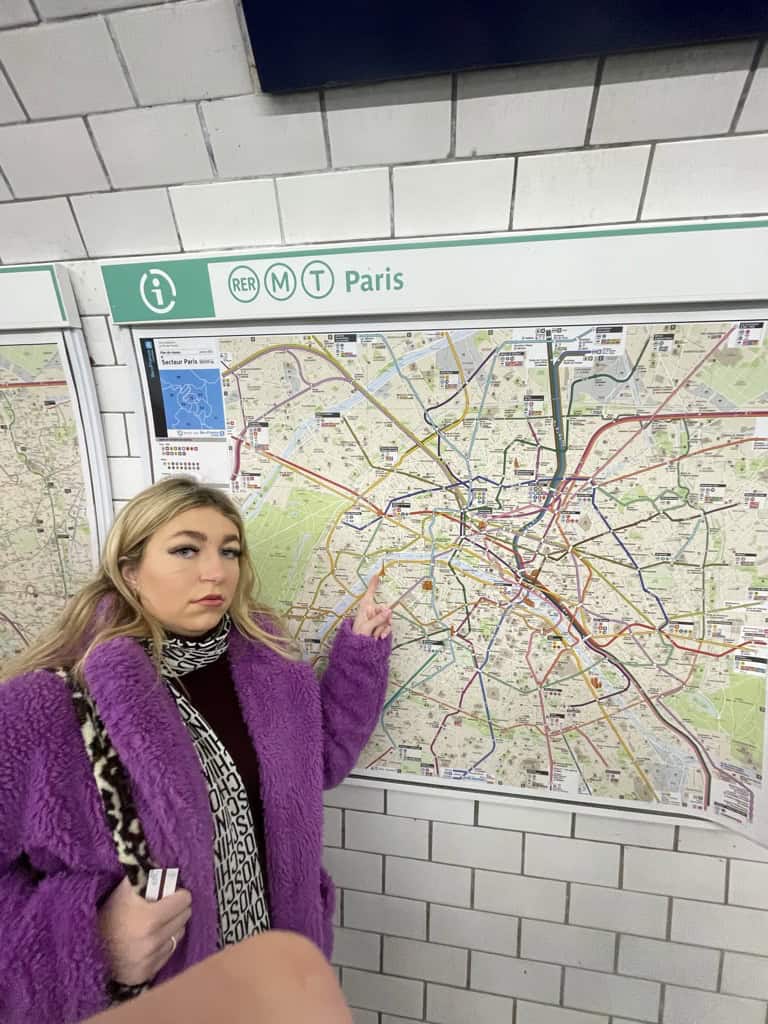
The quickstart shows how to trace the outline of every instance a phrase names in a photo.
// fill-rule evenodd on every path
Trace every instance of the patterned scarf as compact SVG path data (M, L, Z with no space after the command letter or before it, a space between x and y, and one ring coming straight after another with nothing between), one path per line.
M231 628L231 619L227 613L214 629L202 637L188 637L175 634L167 634L161 654L162 676L167 679L177 679L191 672L211 664L219 659L226 652ZM147 652L151 654L151 641L142 639L142 644Z

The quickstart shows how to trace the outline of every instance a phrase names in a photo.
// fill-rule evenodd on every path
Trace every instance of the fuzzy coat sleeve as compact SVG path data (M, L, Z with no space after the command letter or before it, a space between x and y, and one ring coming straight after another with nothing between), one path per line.
M337 632L326 669L320 681L324 739L323 763L325 788L334 788L349 774L372 733L383 705L387 685L391 638L379 639L353 634L351 620L345 620Z
M0 1020L5 1024L68 1024L105 1008L108 971L97 924L97 907L105 881L92 873L66 869L39 871L31 865L46 852L30 849L36 816L58 814L57 806L45 806L43 774L67 770L66 753L60 752L60 764L47 763L51 749L42 730L46 724L40 703L40 672L0 686ZM52 694L46 713L57 703Z

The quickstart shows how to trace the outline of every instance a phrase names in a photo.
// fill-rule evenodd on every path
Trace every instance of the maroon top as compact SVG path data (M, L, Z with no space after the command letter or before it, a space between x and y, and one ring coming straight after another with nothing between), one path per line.
M263 812L260 789L258 757L247 730L226 655L222 655L216 662L195 670L182 676L181 681L194 707L204 717L232 758L245 786L254 824L260 864L266 893L268 893L267 857L264 837Z

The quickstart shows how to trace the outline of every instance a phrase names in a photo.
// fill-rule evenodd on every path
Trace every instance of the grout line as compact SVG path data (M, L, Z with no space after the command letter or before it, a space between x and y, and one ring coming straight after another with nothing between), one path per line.
M662 1021L664 1020L666 993L667 983L661 983L661 990L660 995L659 1008L657 1020Z
M44 21L37 6L36 0L28 0L33 12L37 17L39 22ZM29 27L35 27L33 26L26 26Z
M724 960L725 954L724 950L719 950L719 960L717 977L716 990L720 994L722 991L722 985L724 970Z
M83 116L82 119L85 125L85 129L94 149L99 163L103 171L110 190L116 191L115 186L110 174L105 160L101 152L88 116Z
M277 214L281 243L281 244L285 245L285 233L283 217L278 186L277 177L272 178ZM385 794L385 803L386 801L386 792Z
M570 838L575 839L576 837L576 813L571 813L570 817L571 821L570 826Z
M1 165L0 167L0 184L4 184L8 190L9 194L12 199L17 199L12 188L11 188L9 180L6 176Z
M665 937L666 941L671 941L673 913L673 901L672 897L667 897L668 901L668 905L666 929Z
M587 121L585 132L584 147L591 146L591 137L602 80L606 58L602 55L598 60L593 90Z
M345 809L339 809L341 812L341 848L346 849L346 814Z
M174 206L170 196L170 189L167 185L164 190L165 192L169 207L180 250L184 252L184 248Z
M471 973L472 961L472 957L473 953L472 949L468 949L467 953L466 972L465 979L465 983L464 988L469 989L470 987ZM425 1016L426 1019L426 1013Z
M521 834L521 848L520 871L521 876L525 874L526 858L526 846L527 834L524 830Z
M570 924L570 911L572 887L573 883L572 881L567 881L566 885L565 913L564 924Z
M730 858L726 858L725 863L725 880L724 878L725 886L724 891L723 904L727 905L729 904L730 890L730 879L732 862Z
M566 974L565 967L561 965L560 968L561 973L560 980L558 1004L556 1004L560 1006L564 1006L565 986Z
M479 824L479 813L480 801L475 799L473 809L473 824L476 828Z
M33 120L30 115L25 105L22 101L21 97L10 75L5 68L2 60L0 60L0 76L4 75L6 81L12 94L16 100L27 120L31 122Z
M640 221L642 217L651 175L653 162L655 157L657 144L653 143L650 148L643 181L635 220Z
M319 104L326 157L326 169L333 169L332 151L327 113L325 90L321 88L318 92Z
M126 80L131 95L136 107L141 107L143 106L138 96L128 65L127 61L120 45L110 17L105 17L104 20L107 30L115 50L116 55Z
M455 158L456 150L457 105L458 85L458 74L454 72L451 76L450 124L449 146L448 157Z
M758 41L750 67L747 73L742 91L737 102L733 117L727 134L734 134L736 130L749 94L766 45L766 40Z
M128 432L127 426L126 413L121 413L125 443L127 455L129 457L131 457L131 451Z
M624 879L625 857L625 847L622 843L619 848L619 875L617 889L624 889Z
M474 867L470 867L470 908L475 908L475 898L476 876L476 870Z
M520 164L520 157L514 159L512 186L510 196L508 228L509 232L513 230L514 213L515 205L518 171Z
M205 147L209 158L214 178L219 179L219 174L216 159L209 131L202 108L202 101L196 101L195 106L201 129Z
M390 232L390 237L395 237L395 204L394 181L394 170L391 165L388 169L389 210Z
M614 938L614 958L613 973L618 975L619 969L620 946L622 935L621 933L617 932Z
M76 215L71 196L66 196L65 198L77 230L78 235L88 258L95 258L89 251L80 225Z
M522 914L517 918L516 941L516 948L515 957L520 958L522 946Z
M432 862L433 856L433 835L434 821L430 820L426 823L428 824L427 837L428 841L427 860Z
M672 850L679 853L680 830L680 826L675 824L674 828L674 832Z

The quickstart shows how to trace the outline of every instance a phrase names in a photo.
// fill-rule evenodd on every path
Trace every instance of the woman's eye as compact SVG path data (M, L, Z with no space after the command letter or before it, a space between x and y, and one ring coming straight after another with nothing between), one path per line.
M224 549L222 553L228 558L234 560L239 559L242 551L235 549Z
M185 558L190 557L195 554L196 554L198 549L193 547L188 546L184 546L172 550L170 553L174 555L179 555Z

